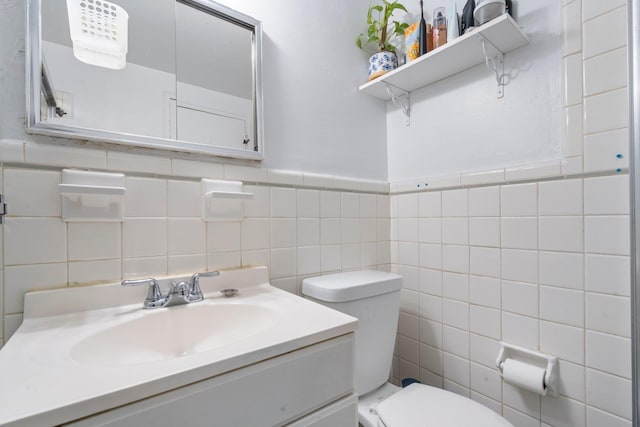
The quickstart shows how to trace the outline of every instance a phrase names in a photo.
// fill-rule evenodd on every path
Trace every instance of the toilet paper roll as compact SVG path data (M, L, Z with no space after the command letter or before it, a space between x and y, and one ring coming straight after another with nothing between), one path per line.
M505 382L532 392L545 396L547 392L547 390L544 383L545 369L529 364L512 359L507 358L504 362L503 367L503 378Z

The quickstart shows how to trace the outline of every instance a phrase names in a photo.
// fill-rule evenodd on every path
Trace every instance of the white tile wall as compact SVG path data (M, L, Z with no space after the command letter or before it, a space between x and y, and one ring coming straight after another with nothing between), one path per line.
M500 218L496 217L471 217L469 220L469 241L472 246L481 246L498 247L500 246L501 232L501 227Z
M401 273L415 267L411 250L419 252L420 286L405 293L402 316L418 317L418 374L423 382L441 384L447 389L473 398L495 409L517 425L586 426L594 420L610 420L615 424L628 425L630 359L629 318L629 216L627 175L603 176L419 193L417 219L412 195L392 196L400 208L392 212L391 221L398 224L400 231L392 235L392 246L400 248L391 268ZM556 399L540 397L501 383L495 364L500 340L556 355L560 358L560 397ZM400 346L396 352L395 376L414 371L416 354L412 353L405 358ZM594 387L609 387L620 399L605 395ZM418 301L418 312L410 302L411 298ZM414 244L417 223L419 244Z
M589 96L620 88L626 87L627 83L627 49L622 47L591 58L584 61L584 74L586 78L584 82L584 92L585 96Z
M499 187L493 186L485 187L470 189L469 192L469 215L472 217L482 217L487 216L492 217L496 217L500 215L500 196Z
M119 223L69 223L67 230L68 241L67 254L69 260L74 261L95 260L121 258L122 254L122 225Z
M167 181L148 178L137 178L127 177L125 184L127 190L125 197L125 215L128 217L167 217L168 196L167 195Z
M615 175L613 176L597 177L585 179L584 198L584 207L586 215L597 215L618 214L622 215L629 214L629 180L628 176L622 175Z
M67 269L65 263L49 263L47 264L35 264L19 266L5 266L4 272L5 292L4 310L5 314L18 314L23 312L24 293L31 289L40 289L65 285L67 282Z
M588 406L586 415L587 425L590 426L623 427L628 427L632 426L631 421L624 419L590 406Z
M585 426L585 404L562 396L556 398L550 397L543 398L541 407L542 421L548 425L556 427L570 427Z
M580 252L583 250L584 242L583 224L584 220L581 216L568 216L564 217L540 217L539 221L540 229L540 250L571 252Z
M118 281L122 276L121 263L120 259L114 259L110 260L80 261L68 262L68 283L74 285L80 285L90 283L114 281Z
M627 5L627 0L610 0L606 2L603 2L599 0L583 0L583 18L585 21L607 12L614 9Z
M86 168L105 169L107 164L107 155L106 151L93 148L88 148L64 146L45 142L39 143L28 141L24 147L24 158L26 162L41 165L49 165L53 166Z
M60 169L5 168L1 182L10 207L10 213L0 231L1 278L5 284L0 302L3 325L0 339L8 338L19 324L25 291L63 285L109 282L127 278L187 273L202 270L260 264L270 266L272 277L282 288L297 292L301 277L346 269L375 268L390 269L390 197L386 195L271 186L259 184L245 186L246 190L254 193L254 199L246 203L244 220L240 222L204 222L201 217L201 186L198 177L169 179L140 176L129 172L126 180L125 221L121 223L65 223L61 221L60 197L57 186L60 182ZM110 169L169 172L170 159L147 158L125 153L109 153ZM414 246L403 246L402 259L415 266L415 288L419 289L419 269L417 196L413 196L412 209L414 218L402 234L415 237ZM231 167L230 174L254 173L254 168ZM210 169L221 178L223 167ZM189 165L179 162L174 164L179 170Z
M596 408L610 413L616 416L624 418L628 420L631 419L631 381L626 379L588 368L586 371L586 386L587 390L586 401L587 404Z
M608 373L626 378L631 380L631 340L623 337L591 331L587 331L586 340L586 366Z
M202 214L202 207L201 196L202 192L200 182L187 181L169 180L167 184L167 194L168 203L167 212L169 217L177 218L182 217L199 218ZM245 214L249 216L250 207L250 202L245 205ZM259 192L254 189L246 189L254 192L254 200L258 199ZM265 203L268 209L269 204Z
M205 251L205 244L206 240L205 225L201 219L197 218L170 218L168 221L167 239L168 243L168 255L203 254Z
M563 55L569 55L575 53L580 52L582 48L582 35L581 16L582 2L578 1L568 2L563 9Z
M276 187L271 189L271 217L278 217L295 218L297 206L296 191L294 188L280 188Z
M584 288L584 255L580 253L550 252L541 252L539 253L540 281L541 284L565 288L569 288L581 290Z
M46 263L61 262L66 260L67 232L66 224L58 218L8 217L4 226L4 241L5 245L4 256L4 267L12 265Z
M123 224L123 257L127 258L150 257L166 255L168 246L167 237L167 218L128 218Z
M587 252L592 253L620 255L629 255L630 240L630 229L628 216L624 215L619 215L615 216L589 216L585 218L585 248Z
M565 85L564 101L564 105L568 106L582 103L583 94L582 67L582 57L579 53L566 56L564 59L565 75L564 87Z
M615 2L607 2L607 5L601 8L609 10L608 12L590 19L586 19L584 23L583 40L583 57L588 58L619 48L626 45L627 41L627 26L622 24L627 22L627 12L626 7L620 7L619 0ZM619 6L614 8L611 6Z
M627 81L627 0L604 2L593 0L576 0L563 3L563 47L564 95L562 152L563 156L563 174L576 174L605 171L609 173L628 168L628 140L625 136L628 124Z
M563 125L563 133L562 152L564 157L567 158L577 156L581 167L582 167L583 143L583 111L582 102L578 105L569 106L564 109L562 125ZM581 168L579 172L583 172Z
M583 179L572 179L570 180L542 182L539 185L539 215L548 216L573 215L582 215L583 211Z
M538 214L537 203L537 184L522 184L518 185L506 186L501 187L501 215L505 217L518 216L534 216Z
M4 174L4 180L6 190L4 195L7 200L12 200L11 208L12 214L18 216L41 217L53 217L60 216L61 210L61 205L59 189L58 185L61 183L61 176L60 172L40 170L36 171L20 169L5 169Z
M626 88L622 88L585 98L584 105L584 132L588 134L593 133L628 127L628 97Z
M630 257L622 256L599 255L593 254L587 254L585 266L585 289L588 291L624 296L630 296Z

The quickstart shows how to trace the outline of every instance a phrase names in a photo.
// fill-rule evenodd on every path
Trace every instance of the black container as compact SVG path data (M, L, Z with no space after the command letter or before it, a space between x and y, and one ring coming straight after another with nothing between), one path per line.
M420 0L421 18L419 24L419 52L420 56L425 54L428 52L427 35L426 22L424 18L423 7L423 2L424 1Z
M463 9L461 20L460 33L461 35L465 33L468 29L474 27L474 20L473 16L475 8L475 0L467 0L467 1Z

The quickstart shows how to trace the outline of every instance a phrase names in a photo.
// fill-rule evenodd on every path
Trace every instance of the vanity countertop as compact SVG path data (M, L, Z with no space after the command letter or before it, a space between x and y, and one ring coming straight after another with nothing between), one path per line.
M144 310L141 304L147 289L137 288L124 288L117 284L89 286L28 293L25 297L25 310L23 324L0 351L0 425L24 426L57 425L168 391L354 331L357 326L357 319L276 288L269 284L267 267L222 271L220 278L200 279L205 301L174 307ZM157 328L154 319L161 319L169 314L168 310L181 310L170 313L199 314L197 324L192 324L195 335L183 334L166 326L173 322L159 321ZM168 354L183 337L197 341L201 339L198 331L214 331L214 339L208 339L209 347L187 346L180 353ZM129 343L127 336L132 328L144 328L150 325L147 338ZM228 287L240 288L238 296L226 298L217 291ZM214 317L212 324L204 324L202 314L208 311L224 314ZM234 313L240 304L250 309L226 320L224 312ZM242 313L261 312L253 317L243 323ZM158 343L159 349L145 351L147 344ZM214 340L223 340L225 345L216 345Z

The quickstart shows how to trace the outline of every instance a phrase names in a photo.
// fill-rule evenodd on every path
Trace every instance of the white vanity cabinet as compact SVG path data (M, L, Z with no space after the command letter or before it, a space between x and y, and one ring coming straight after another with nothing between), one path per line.
M248 427L277 426L350 427L357 426L357 398L354 392L354 360L353 333L344 335L238 369L95 415L64 424L68 426L107 426L114 427L135 426Z

